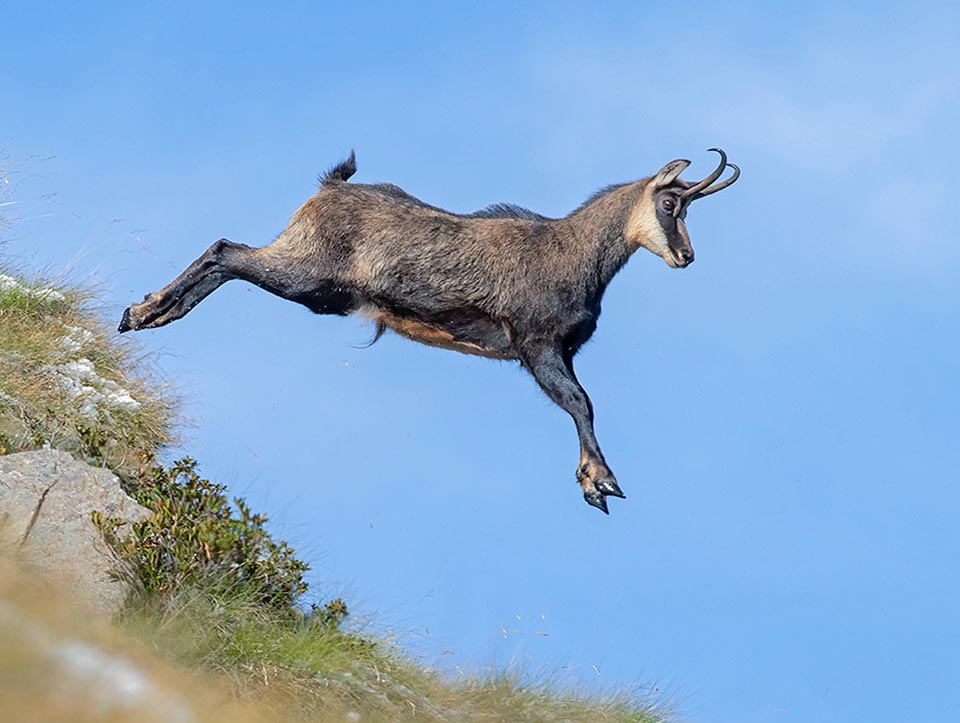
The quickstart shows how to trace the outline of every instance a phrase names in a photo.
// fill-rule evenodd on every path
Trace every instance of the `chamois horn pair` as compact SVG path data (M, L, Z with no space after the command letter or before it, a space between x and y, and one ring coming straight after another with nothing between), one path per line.
M721 158L718 167L705 178L683 191L680 195L682 202L677 205L674 210L674 216L678 216L685 207L694 200L707 196L728 187L738 180L740 173L740 168L735 164L727 162L727 157L724 151L718 148L710 148L709 151L717 152ZM718 180L727 167L732 168L734 172L732 176L717 185L711 185Z

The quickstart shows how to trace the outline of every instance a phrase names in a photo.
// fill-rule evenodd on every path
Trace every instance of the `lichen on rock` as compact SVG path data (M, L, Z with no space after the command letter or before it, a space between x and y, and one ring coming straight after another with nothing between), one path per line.
M65 301L65 295L56 289L30 286L15 277L0 273L0 293L15 293L32 298L53 301Z
M109 414L110 409L122 409L129 412L140 410L141 404L132 397L130 392L115 382L99 375L92 361L86 358L79 359L47 367L56 374L57 382L65 393L79 404L79 411L84 417L95 419L102 413Z

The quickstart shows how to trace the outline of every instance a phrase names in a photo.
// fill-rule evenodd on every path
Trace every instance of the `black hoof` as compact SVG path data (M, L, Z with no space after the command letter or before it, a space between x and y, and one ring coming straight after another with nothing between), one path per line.
M612 496L625 499L625 495L619 487L615 479L609 477L595 482L595 486L600 493L605 496Z
M609 514L607 504L604 496L598 492L589 491L584 493L584 500L590 505L599 509L606 514Z
M132 329L132 326L130 322L130 310L128 307L124 312L122 318L118 327L118 332L123 333Z

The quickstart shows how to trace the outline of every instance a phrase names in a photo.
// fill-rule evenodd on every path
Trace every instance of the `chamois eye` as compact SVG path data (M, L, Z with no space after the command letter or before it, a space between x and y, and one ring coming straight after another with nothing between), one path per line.
M662 208L667 211L672 211L675 207L675 201L670 198L664 198L661 202Z

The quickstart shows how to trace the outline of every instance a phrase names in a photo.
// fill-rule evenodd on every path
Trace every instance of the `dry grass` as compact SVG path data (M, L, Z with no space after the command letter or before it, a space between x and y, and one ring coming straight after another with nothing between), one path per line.
M0 454L49 446L73 453L77 457L115 470L123 479L134 479L139 469L152 460L158 448L169 440L173 408L164 389L150 375L147 366L134 358L135 351L129 343L124 343L101 322L93 308L92 295L81 288L46 282L29 283L0 267Z
M189 596L163 614L146 610L132 612L119 624L78 611L58 590L24 575L11 563L0 560L0 703L4 721L131 721L187 723L193 721L277 722L281 723L351 721L453 723L521 723L659 723L671 719L664 707L652 701L648 692L579 695L563 688L560 681L502 674L451 681L441 678L380 643L374 646L332 629L288 625L240 601Z
M161 653L187 666L212 671L219 679L229 681L238 699L259 701L276 720L295 721L329 720L463 722L528 721L532 723L661 723L674 718L665 698L648 686L636 686L618 691L579 690L565 676L504 671L446 677L422 665L387 642L334 627L312 624L308 616L297 620L249 604L233 595L215 596L197 593L185 596L161 615L151 611L128 614L123 626L140 640L148 640ZM359 717L343 718L348 712Z
M275 720L269 707L235 696L233 682L208 671L186 669L163 659L147 646L106 621L78 610L59 591L22 574L9 562L0 561L0 702L3 721L106 723L135 720L147 723L184 723L214 721L245 723ZM316 720L320 723L346 720L340 716Z

